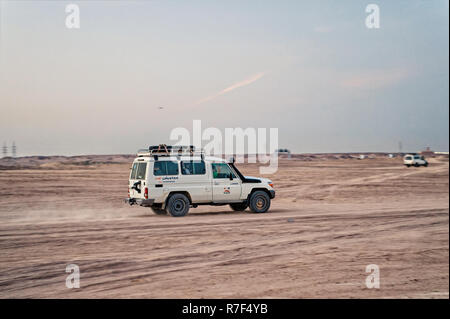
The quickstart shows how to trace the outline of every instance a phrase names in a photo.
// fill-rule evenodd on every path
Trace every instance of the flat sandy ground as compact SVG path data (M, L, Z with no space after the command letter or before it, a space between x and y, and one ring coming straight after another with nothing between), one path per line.
M401 159L378 158L361 160L321 156L281 160L278 173L271 177L278 194L267 214L235 213L227 206L193 208L185 218L154 215L148 208L126 206L122 201L126 196L130 162L132 158L101 158L97 163L93 156L63 159L41 158L34 162L29 159L21 161L23 169L0 169L0 298L15 298L258 298L449 298L449 163L447 158L431 159L429 168L403 168ZM76 263L81 269L81 288L66 289L66 265ZM380 270L380 289L367 289L365 283L368 264L377 264ZM257 166L253 164L239 165L246 175L259 176Z

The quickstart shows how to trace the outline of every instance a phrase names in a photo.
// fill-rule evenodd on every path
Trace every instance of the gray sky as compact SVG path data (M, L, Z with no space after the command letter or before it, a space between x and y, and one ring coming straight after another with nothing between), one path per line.
M192 130L192 119L200 119L205 127L279 127L279 147L286 147L298 152L396 151L401 140L405 151L416 151L430 145L434 150L449 151L449 5L447 0L409 1L106 1L0 1L0 143L16 141L20 155L55 154L131 153L150 144L169 142L170 129L181 126ZM81 29L66 29L65 5L75 2L80 7ZM376 2L380 8L380 29L367 29L365 6Z

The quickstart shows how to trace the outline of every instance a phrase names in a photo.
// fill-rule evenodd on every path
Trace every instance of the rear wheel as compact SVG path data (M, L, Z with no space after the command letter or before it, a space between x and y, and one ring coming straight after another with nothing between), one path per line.
M183 194L173 194L169 199L166 206L166 210L171 216L176 217L180 217L184 216L188 213L190 204L189 199Z
M419 167L420 165L417 163L414 164L415 167Z
M235 211L244 211L248 206L248 204L246 203L233 203L235 204L230 204L231 209Z
M270 207L270 198L268 194L266 192L262 191L257 191L250 195L249 204L250 210L255 213L265 213Z

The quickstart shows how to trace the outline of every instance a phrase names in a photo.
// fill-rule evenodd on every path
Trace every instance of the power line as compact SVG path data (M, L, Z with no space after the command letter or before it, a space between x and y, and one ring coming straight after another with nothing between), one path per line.
M13 140L12 147L12 157L16 157L17 152L17 148L15 143Z
M3 145L2 152L3 150L3 157L7 157L8 149L7 145L6 144L5 142Z

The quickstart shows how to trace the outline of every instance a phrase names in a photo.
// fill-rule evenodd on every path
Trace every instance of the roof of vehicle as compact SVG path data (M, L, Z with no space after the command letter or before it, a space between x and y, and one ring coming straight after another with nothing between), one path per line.
M158 161L179 161L177 160L184 161L198 161L202 160L201 156L194 155L196 156L160 156L158 157ZM203 161L210 162L223 163L227 163L230 162L222 158L210 156L205 156ZM134 159L134 162L152 162L156 159L152 156L139 156Z

